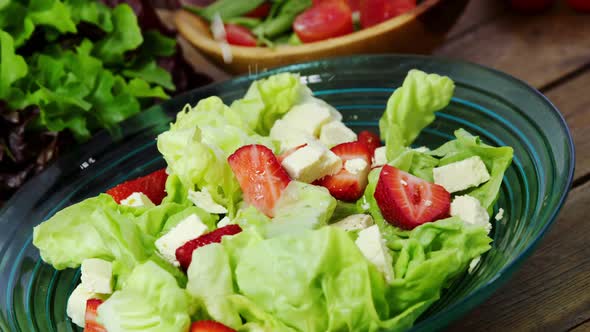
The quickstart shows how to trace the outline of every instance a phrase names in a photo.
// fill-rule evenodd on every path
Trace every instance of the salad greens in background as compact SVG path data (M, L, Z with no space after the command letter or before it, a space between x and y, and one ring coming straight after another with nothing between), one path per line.
M210 79L198 73L182 58L172 32L161 23L150 0L103 0L14 0L0 2L0 203L7 198L28 178L41 170L56 157L61 147L74 141L83 142L99 129L112 130L120 122L152 104L180 92L208 83Z
M166 184L167 196L159 206L150 208L119 206L109 195L101 195L68 207L34 229L34 243L44 260L58 269L78 267L85 258L95 257L114 262L115 292L98 310L99 320L110 331L143 331L149 325L149 331L185 332L191 320L213 319L239 331L375 331L380 330L403 331L409 328L453 280L466 271L470 262L490 249L491 240L484 227L468 224L457 217L428 222L411 230L402 230L385 221L373 196L380 169L372 171L364 196L355 203L336 202L324 188L302 183L289 187L289 201L279 204L274 218L269 218L252 206L245 207L240 187L225 161L238 147L251 143L263 144L278 153L278 146L267 137L269 127L299 101L296 91L305 91L297 75L285 73L254 82L245 96L228 107L218 97L210 97L182 110L169 130L159 136L158 147L168 164L170 175ZM487 208L492 207L498 196L503 174L513 158L511 147L490 147L462 129L457 130L455 139L432 151L418 152L409 146L422 129L434 121L434 113L448 105L454 89L454 83L448 78L412 70L401 87L391 97L380 122L381 134L385 139L389 164L432 182L432 168L475 155L479 155L491 171L490 182L469 192ZM186 276L176 268L158 258L153 241L190 213L197 213L210 230L215 229L220 216L206 213L187 200L188 191L204 189L212 193L214 200L228 209L228 216L244 230L240 233L195 250ZM364 257L355 244L357 233L325 225L355 213L370 213L383 236L392 259L393 279L388 283L375 266Z

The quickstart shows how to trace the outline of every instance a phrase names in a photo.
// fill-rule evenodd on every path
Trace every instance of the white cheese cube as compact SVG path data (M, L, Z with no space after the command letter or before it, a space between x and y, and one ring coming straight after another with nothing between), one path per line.
M82 284L79 284L73 291L68 299L66 309L66 313L73 323L83 328L85 327L85 319L86 305L88 300L94 298L99 298L98 295L91 292L84 288Z
M387 164L386 150L386 146L382 146L375 149L373 158L373 162L372 166L375 167L383 166L383 165Z
M331 224L331 226L342 228L343 230L348 231L362 230L374 224L373 220L371 216L367 214L355 214L347 217L335 223Z
M494 219L497 221L499 221L503 219L504 215L504 210L503 208L499 208L498 212L495 216Z
M282 121L288 124L289 127L303 131L315 137L319 137L320 130L323 125L332 120L332 114L329 107L327 107L325 103L314 101L307 101L304 103L298 104L293 106L290 111L283 116Z
M339 111L329 104L323 100L313 96L313 93L309 87L303 85L299 92L298 102L295 104L318 104L322 107L329 109L330 114L333 120L340 121L344 118Z
M323 144L330 148L339 144L348 142L352 142L357 140L357 134L349 128L345 126L342 122L338 121L330 121L321 127L319 139Z
M364 159L360 158L355 158L353 159L347 160L344 164L344 168L350 173L355 175L361 173L366 172L369 170L369 166L367 162Z
M228 225L233 224L233 221L229 218L226 216L220 220L217 224L217 228L219 228L224 227Z
M84 288L89 291L94 293L109 294L113 292L112 285L112 263L102 259L93 258L83 260L81 266L81 282Z
M200 208L209 213L216 214L224 214L228 212L226 208L219 204L215 202L210 194L207 189L208 188L204 188L200 191L194 191L189 188L188 195L188 199L196 206Z
M276 120L271 130L269 136L274 140L278 141L281 145L281 152L283 152L290 149L307 143L316 140L313 136L306 132L289 126L285 121L281 120Z
M461 191L469 188L478 186L486 182L491 178L485 165L479 156L475 156L443 166L434 168L433 171L434 182L444 187L450 193Z
M207 232L208 228L196 214L191 214L168 232L157 240L156 240L155 245L162 257L172 264L176 266L180 265L176 258L176 250L187 242L200 236Z
M315 143L311 143L297 150L283 160L282 165L291 177L302 182L310 183L327 175L331 175L337 173L342 167L342 160L331 151L319 144Z
M394 278L394 274L391 255L388 249L377 225L373 225L360 231L355 242L357 246L368 261L375 265L379 271L383 274L387 282L391 282Z
M463 195L461 196L456 196L453 200L450 207L450 215L459 217L463 221L468 224L484 227L489 234L491 227L490 218L485 208L481 204L478 199L468 195Z
M144 194L140 192L134 192L126 198L122 200L121 200L120 204L123 205L133 207L144 207L148 208L155 207L155 204Z

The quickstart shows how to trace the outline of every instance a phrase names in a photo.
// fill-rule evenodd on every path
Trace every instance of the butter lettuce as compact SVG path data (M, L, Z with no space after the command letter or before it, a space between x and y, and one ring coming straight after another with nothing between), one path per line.
M174 277L153 262L149 261L134 268L121 290L116 291L112 296L99 306L98 313L98 321L110 332L136 331L159 332L184 332L188 330L191 322L190 315L194 310L190 297L185 290L179 287Z
M408 72L401 88L396 89L388 101L387 107L379 122L381 137L386 143L388 160L392 160L400 154L404 148L410 145L424 128L434 121L435 113L448 105L454 92L454 83L450 78L434 74L429 74L413 69Z
M240 114L250 129L262 135L268 135L271 128L275 121L287 113L300 97L300 94L305 91L305 87L300 81L299 75L288 73L280 73L252 83L244 97L233 102L231 108Z
M459 129L454 132L456 139L449 141L430 153L431 155L439 157L441 166L468 158L474 156L479 156L482 160L490 173L490 180L479 187L467 190L465 193L478 199L483 207L487 209L489 214L493 212L493 207L498 197L504 174L506 170L512 162L513 154L513 149L507 146L501 147L495 147L485 144L476 136L472 135L463 129Z

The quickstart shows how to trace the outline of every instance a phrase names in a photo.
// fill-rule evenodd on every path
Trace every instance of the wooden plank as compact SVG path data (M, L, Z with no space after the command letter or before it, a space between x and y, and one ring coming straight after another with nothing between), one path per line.
M587 15L576 13L567 7L562 1L555 8L545 13L537 15L520 15L510 11L505 15L445 45L434 53L438 55L468 60L502 70L526 81L537 87L543 87L567 74L575 71L590 61L590 20Z
M512 280L485 303L478 307L467 316L450 327L448 331L477 331L481 330L496 331L564 331L590 319L590 248L587 244L590 236L590 223L586 222L588 215L588 203L590 199L590 182L573 190L556 223L548 234L535 254L525 262L525 267L515 274Z
M458 37L497 17L506 10L506 6L502 1L488 0L485 1L477 0L475 1L470 1L461 17L448 34L448 39L453 39Z

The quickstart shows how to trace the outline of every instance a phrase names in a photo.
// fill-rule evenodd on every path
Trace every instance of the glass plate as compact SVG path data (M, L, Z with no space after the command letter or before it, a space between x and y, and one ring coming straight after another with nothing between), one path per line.
M299 72L316 94L338 108L343 113L345 122L356 130L377 129L377 122L393 89L401 84L408 70L414 68L450 76L456 83L456 91L451 104L437 115L436 121L422 132L415 146L435 147L452 138L452 132L460 126L479 136L488 144L513 146L515 153L514 162L506 173L497 205L505 210L503 219L494 223L493 249L484 256L475 273L459 278L419 320L411 331L431 331L439 329L480 303L499 287L529 255L555 218L566 197L573 176L574 154L572 139L562 116L544 96L524 83L502 73L473 64L429 57L384 55L339 58L294 65L197 89L152 108L127 121L113 137L101 132L87 144L70 152L22 188L6 205L0 214L0 330L5 331L81 331L70 322L65 312L67 298L78 282L79 272L73 269L58 271L40 261L39 253L32 245L32 228L64 207L100 193L120 182L149 173L166 165L156 149L155 137L167 128L174 115L187 103L194 104L200 99L213 95L220 96L227 104L243 95L252 80L283 71Z

